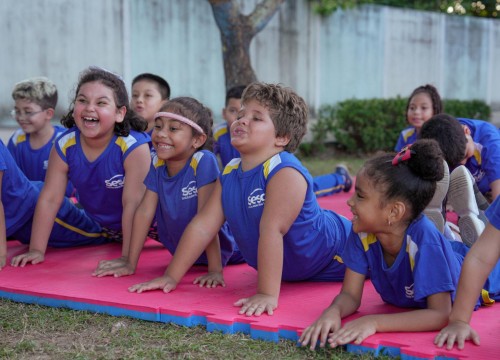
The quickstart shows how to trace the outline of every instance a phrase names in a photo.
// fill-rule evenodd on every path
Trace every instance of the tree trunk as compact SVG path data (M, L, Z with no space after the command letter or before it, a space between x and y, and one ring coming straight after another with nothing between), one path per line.
M251 41L256 34L265 27L279 7L286 0L264 0L256 5L252 13L246 16L242 15L240 12L239 0L208 0L212 8L215 19L221 34L226 90L238 85L246 85L257 80L255 73L251 65L249 50Z

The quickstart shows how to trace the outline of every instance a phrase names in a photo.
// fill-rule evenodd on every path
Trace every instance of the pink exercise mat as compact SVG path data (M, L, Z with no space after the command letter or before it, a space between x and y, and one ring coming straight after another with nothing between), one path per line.
M128 316L151 321L172 322L186 326L205 325L208 331L221 331L227 333L243 332L255 338L273 341L284 338L296 341L301 331L314 321L340 290L341 283L283 283L278 307L273 316L248 317L239 315L238 308L232 305L238 299L252 295L256 288L257 278L255 270L244 264L226 267L224 274L227 286L214 289L199 288L191 282L206 270L202 267L192 268L173 293L165 294L159 290L140 294L130 293L126 290L131 285L151 279L162 274L172 256L158 243L149 239L141 256L137 273L132 276L117 278L110 277L98 278L90 276L99 260L114 258L120 256L120 244L114 244L64 249L48 249L44 263L18 268L7 266L0 271L0 296L16 301L104 313L119 316ZM353 352L369 352L399 356L403 359L484 359L500 358L500 344L497 339L500 328L500 307L495 305L488 308L482 308L474 313L472 324L480 333L482 345L478 347L468 343L463 351L456 350L450 351L436 348L432 342L436 332L412 333L387 333L375 334L364 341L360 346L348 345L347 350ZM366 282L361 309L349 319L372 313L397 312L399 309L383 303L369 281ZM319 199L321 206L337 211L349 218L351 214L345 202L351 194L342 193ZM8 246L9 259L14 255L26 250L27 246L11 240Z

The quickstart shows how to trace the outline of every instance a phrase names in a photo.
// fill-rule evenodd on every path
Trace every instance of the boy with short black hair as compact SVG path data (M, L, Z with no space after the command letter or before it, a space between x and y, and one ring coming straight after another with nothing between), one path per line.
M427 138L436 140L442 149L445 159L450 169L450 181L447 200L459 217L458 223L462 239L467 245L471 246L481 234L488 220L483 215L482 210L487 210L488 204L485 198L497 198L500 191L500 133L492 124L479 120L457 119L450 115L442 113L434 116L423 124L420 134L420 138Z
M244 84L230 88L226 93L225 106L222 110L222 114L224 121L216 125L213 130L214 138L214 143L213 152L220 157L220 160L223 168L234 158L239 158L239 152L231 145L230 128L233 122L236 120L241 107L241 97L243 92L246 87Z
M446 114L441 114L435 116L423 125L420 138L432 138L438 141L451 171L460 165L464 165L471 173L481 193L489 199L490 203L500 195L500 131L492 124L484 121L461 118L456 118Z
M154 125L154 116L166 102L170 98L171 92L170 87L167 81L159 75L148 73L143 73L138 75L133 79L130 106L134 111L148 122L148 126L146 132L151 135Z

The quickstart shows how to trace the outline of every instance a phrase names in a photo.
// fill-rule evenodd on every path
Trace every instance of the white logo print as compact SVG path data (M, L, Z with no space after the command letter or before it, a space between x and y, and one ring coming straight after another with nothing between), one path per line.
M414 289L414 284L409 285L411 286L405 286L405 289L406 297L411 299L414 298L414 292L413 287Z
M182 200L191 199L189 198L196 197L197 195L197 190L196 181L192 180L194 181L189 182L189 184L181 189L182 196Z
M106 188L111 189L118 189L123 188L124 184L124 175L122 174L118 174L116 175L115 175L111 178L109 180L105 180L105 182Z
M47 170L48 166L48 160L44 160L43 163L43 169L46 170Z
M253 190L249 196L248 197L248 208L252 208L256 207L263 206L265 202L265 194L263 190L264 189L258 188L254 190Z

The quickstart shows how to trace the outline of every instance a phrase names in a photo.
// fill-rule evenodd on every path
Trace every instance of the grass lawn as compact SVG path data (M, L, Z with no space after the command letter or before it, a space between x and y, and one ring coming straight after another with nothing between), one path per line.
M244 334L228 335L207 332L203 326L188 328L171 324L157 323L79 311L18 303L0 299L0 358L5 359L164 359L172 358L179 359L358 359L372 359L371 354L353 355L342 349L332 349L312 351L297 347L294 342L285 340L276 343L254 340ZM364 161L358 158L342 156L320 156L314 159L301 159L314 176L332 171L338 162L344 163L355 173Z

